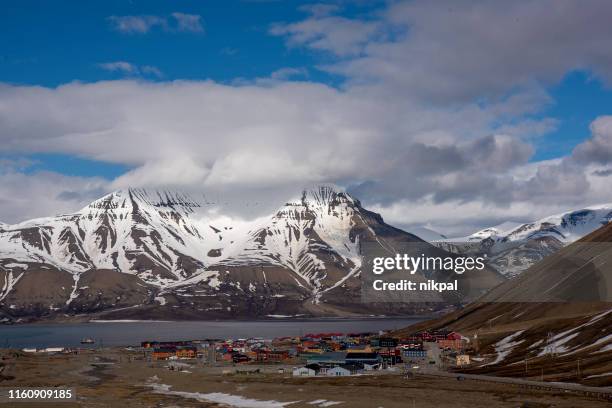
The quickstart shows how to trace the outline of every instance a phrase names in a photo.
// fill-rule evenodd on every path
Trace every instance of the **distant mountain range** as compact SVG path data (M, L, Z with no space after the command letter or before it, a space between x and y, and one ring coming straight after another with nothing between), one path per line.
M609 223L612 218L612 204L581 209L547 217L534 222L521 224L508 222L495 227L487 228L464 237L428 240L433 244L448 251L460 254L487 254L489 265L508 277L514 277L534 264L580 238Z
M363 208L358 200L333 187L323 186L302 193L300 197L288 202L272 215L247 222L219 216L212 220L205 215L208 203L181 193L132 189L113 192L72 214L36 219L13 225L0 224L0 312L7 321L85 314L106 318L163 318L196 319L280 316L339 316L430 312L433 306L414 304L362 304L360 299L362 244L367 241L371 250L392 255L410 243L421 242L421 249L444 255L452 255L384 222L381 216ZM504 280L490 269L482 281L481 293Z

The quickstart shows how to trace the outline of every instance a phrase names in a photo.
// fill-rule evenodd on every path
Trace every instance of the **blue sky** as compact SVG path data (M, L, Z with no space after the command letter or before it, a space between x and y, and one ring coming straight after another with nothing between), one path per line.
M304 17L305 13L299 10L300 4L310 4L293 1L247 1L233 0L204 2L198 1L114 1L100 2L65 1L57 3L38 1L7 2L3 4L2 22L2 63L0 74L4 81L52 86L76 80L94 81L119 77L102 71L96 64L107 61L126 60L139 65L154 65L164 73L163 80L182 79L212 79L216 81L232 81L238 78L251 78L264 76L281 67L311 67L321 61L321 54L309 52L298 48L287 50L282 38L269 35L270 25L276 22L294 21ZM183 13L201 15L204 29L202 33L181 32L169 33L156 27L145 35L137 34L126 35L113 30L108 18L112 16L139 15L167 16L178 10ZM369 5L343 7L343 15L355 16L372 11L374 7ZM332 80L329 76L313 70L313 80Z
M203 1L24 1L3 1L0 18L0 182L14 189L0 194L25 195L36 188L89 191L85 194L56 194L60 197L82 197L78 202L49 201L52 211L71 210L103 192L129 185L169 185L194 189L251 188L286 193L305 183L331 182L351 187L364 202L401 224L422 223L430 227L459 207L464 208L465 219L447 219L442 227L462 223L464 229L511 220L524 221L577 206L612 200L603 190L604 174L612 174L612 57L609 18L612 4L604 2L585 7L569 1L544 0L532 3L492 3L484 1L458 7L453 1L375 0L314 2L249 0ZM0 209L0 220L43 215L50 210L15 202ZM407 209L417 206L431 218L406 219Z
M306 70L306 79L338 86L337 76L316 69L317 65L329 61L331 57L321 52L296 47L286 48L283 38L268 34L273 23L297 21L305 16L299 7L310 2L282 1L242 1L236 0L205 2L199 1L116 1L94 2L70 1L55 2L27 1L3 2L0 18L0 81L15 84L38 85L52 87L74 81L90 82L123 78L123 73L105 71L98 65L110 61L126 61L141 66L153 66L161 70L162 76L146 75L148 81L168 81L177 79L200 80L210 79L221 82L264 77L278 69L290 67ZM535 143L537 150L532 160L545 160L564 156L589 135L588 125L612 105L612 91L586 72L569 73L560 83L548 85L554 103L534 117L552 116L558 120L558 129L541 137ZM109 16L142 15L168 16L176 10L186 13L201 15L204 31L200 33L182 32L170 33L155 27L147 34L125 34L112 29ZM71 175L97 175L112 179L129 167L53 154L31 156L36 164L29 171L49 170ZM348 17L369 16L379 8L381 2L363 2L344 6L340 15Z

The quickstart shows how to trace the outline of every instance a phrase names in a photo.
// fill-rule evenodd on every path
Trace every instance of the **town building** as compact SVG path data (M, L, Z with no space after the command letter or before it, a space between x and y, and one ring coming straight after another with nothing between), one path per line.
M412 359L417 358L426 358L427 356L427 351L422 348L409 348L405 349L402 349L401 354L406 358Z
M176 353L176 348L172 347L161 347L157 348L154 348L152 355L152 359L155 360L166 360L170 358L170 357L174 357Z
M177 358L184 359L193 359L197 357L197 351L196 347L192 346L179 346L175 348L177 349L175 354Z
M346 353L345 358L345 363L352 363L371 364L369 365L377 364L381 362L381 358L378 353L374 352L370 353L355 352L353 353Z
M461 366L469 365L470 363L470 356L466 354L460 354L456 356L456 366L460 367Z
M307 364L311 364L315 363L321 365L330 365L328 366L345 364L347 361L347 352L326 352L319 354L306 354L302 356L306 359Z
M341 366L337 366L329 369L326 371L325 375L330 376L347 376L351 375L351 371L348 369Z
M293 369L292 375L295 377L314 377L316 374L315 370L305 367L301 367Z

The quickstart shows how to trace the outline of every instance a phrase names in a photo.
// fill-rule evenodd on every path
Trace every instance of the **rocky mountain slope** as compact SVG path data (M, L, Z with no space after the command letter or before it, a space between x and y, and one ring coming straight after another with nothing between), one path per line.
M197 200L184 194L133 189L111 193L72 214L38 219L0 227L0 310L7 319L100 313L106 318L186 318L193 319L279 315L305 315L312 316L419 312L417 305L365 304L360 303L362 242L369 242L379 249L392 253L404 243L420 242L430 250L441 251L414 236L385 224L380 216L363 208L358 200L339 190L326 186L303 192L300 198L288 202L272 215L245 222L224 217L210 218L205 210L209 203L204 199ZM499 276L492 271L485 290L500 282Z
M543 376L545 380L579 382L590 385L612 385L612 224L608 224L531 267L521 275L495 288L476 302L456 312L439 319L406 329L397 334L404 335L419 329L448 327L470 338L470 347L483 358L465 371L471 372L539 379Z
M581 209L544 218L535 222L522 224L512 223L505 223L495 227L487 228L465 237L431 240L433 244L451 252L463 254L486 254L489 259L489 265L508 277L515 277L534 264L564 247L608 223L612 220L612 204Z

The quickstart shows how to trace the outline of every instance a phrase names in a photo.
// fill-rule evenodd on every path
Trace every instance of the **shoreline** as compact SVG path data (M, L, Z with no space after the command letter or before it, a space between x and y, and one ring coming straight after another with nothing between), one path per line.
M22 326L50 326L73 325L92 323L199 323L252 322L337 322L364 321L387 321L413 319L421 321L426 321L440 316L436 315L407 315L393 316L385 315L383 316L374 316L326 317L269 317L249 319L240 318L236 319L214 319L192 320L188 319L166 320L140 319L84 319L76 317L74 318L61 319L39 320L27 322L3 322L0 327Z

